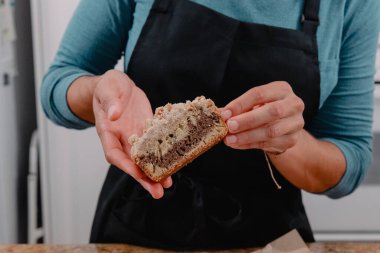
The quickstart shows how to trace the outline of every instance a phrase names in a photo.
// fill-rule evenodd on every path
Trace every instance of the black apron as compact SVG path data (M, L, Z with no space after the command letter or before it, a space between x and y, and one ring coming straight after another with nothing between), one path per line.
M313 236L302 201L301 192L275 170L274 174L282 187L281 191L276 188L270 176L263 151L259 150L234 150L221 143L198 158L173 176L174 184L160 200L155 200L133 179L115 167L111 166L101 193L92 229L91 243L126 243L159 248L182 250L209 249L222 249L261 246L292 229L297 229L305 241L313 242ZM130 61L127 73L134 82L144 90L154 108L165 104L191 100L200 95L213 99L218 106L223 106L253 87L280 80L288 82L298 96L302 98L305 104L304 116L307 129L318 109L320 82L316 36L319 6L319 0L305 0L301 31L238 21L188 0L156 0L144 26Z

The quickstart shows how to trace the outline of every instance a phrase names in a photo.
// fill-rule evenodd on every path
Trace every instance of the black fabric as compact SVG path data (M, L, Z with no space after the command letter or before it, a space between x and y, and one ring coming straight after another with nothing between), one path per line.
M139 184L116 168L111 167L101 194L92 230L91 243L126 243L177 250L222 249L261 246L294 228L298 230L305 241L310 242L314 240L302 202L301 192L275 170L274 175L282 186L282 190L277 190L270 176L263 151L258 150L235 150L219 144L201 156L173 176L174 186L166 190L164 199L154 200ZM136 84L144 90L154 108L170 102L182 102L203 95L213 99L218 106L223 106L253 87L280 80L289 82L295 93L305 101L304 117L307 129L318 109L319 103L319 72L317 47L315 33L287 29L237 21L188 0L156 0L140 36L130 61L127 73Z
M303 12L301 23L302 21L302 27L304 32L311 35L315 34L319 25L319 15L320 0L309 0L305 2L304 9L304 14Z

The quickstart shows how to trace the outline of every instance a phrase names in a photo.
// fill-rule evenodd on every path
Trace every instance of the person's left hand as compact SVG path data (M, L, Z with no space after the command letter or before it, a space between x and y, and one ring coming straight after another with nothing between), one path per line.
M280 154L297 144L300 133L304 126L303 112L304 106L302 99L295 95L290 85L286 82L278 81L252 88L242 95L229 103L225 108L221 109L222 116L227 122L229 133L224 140L225 144L236 149L261 149L272 154Z
M95 89L93 96L93 107L96 129L103 147L106 160L131 176L156 199L162 198L164 194L164 188L169 188L172 184L172 180L169 176L161 182L157 183L149 179L137 165L132 161L130 152L132 146L127 139L133 134L142 135L146 120L153 117L152 109L149 101L145 93L124 73L116 70L110 70L100 77Z

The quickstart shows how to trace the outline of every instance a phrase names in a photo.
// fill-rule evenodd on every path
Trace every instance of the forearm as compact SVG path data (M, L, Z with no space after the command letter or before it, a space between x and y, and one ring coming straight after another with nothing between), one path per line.
M283 176L293 184L299 188L303 189L310 192L323 192L336 185L342 177L345 171L346 163L344 156L338 147L331 143L325 141L321 141L315 138L305 130L300 131L300 138L296 145L280 155L274 155L268 154L272 162Z
M74 81L69 88L67 94L67 101L70 108L73 113L78 117L88 122L93 123L95 122L93 110L93 97L94 91L98 82L99 82L100 76L83 76Z
M44 111L49 118L57 124L68 128L79 129L84 129L91 126L94 121L92 110L92 95L94 88L92 82L80 77L85 76L101 75L110 69L113 69L125 49L128 38L128 34L132 25L135 6L134 1L103 1L81 0L64 35L57 53L51 66L45 76L41 90L41 100ZM83 81L85 85L78 85ZM70 90L68 95L69 86Z

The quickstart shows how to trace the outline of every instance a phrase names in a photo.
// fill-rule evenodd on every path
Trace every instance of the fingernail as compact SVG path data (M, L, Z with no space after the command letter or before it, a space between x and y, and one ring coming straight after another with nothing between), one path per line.
M225 120L229 119L232 115L232 112L230 110L226 109L222 111L221 114L222 118Z
M115 107L114 105L110 107L108 111L108 117L111 121L113 117L113 116L116 111L116 105Z
M234 131L238 129L238 125L237 121L233 120L229 120L227 123L229 130Z
M236 143L237 139L238 138L234 135L231 135L226 137L227 143L228 144L232 144Z

